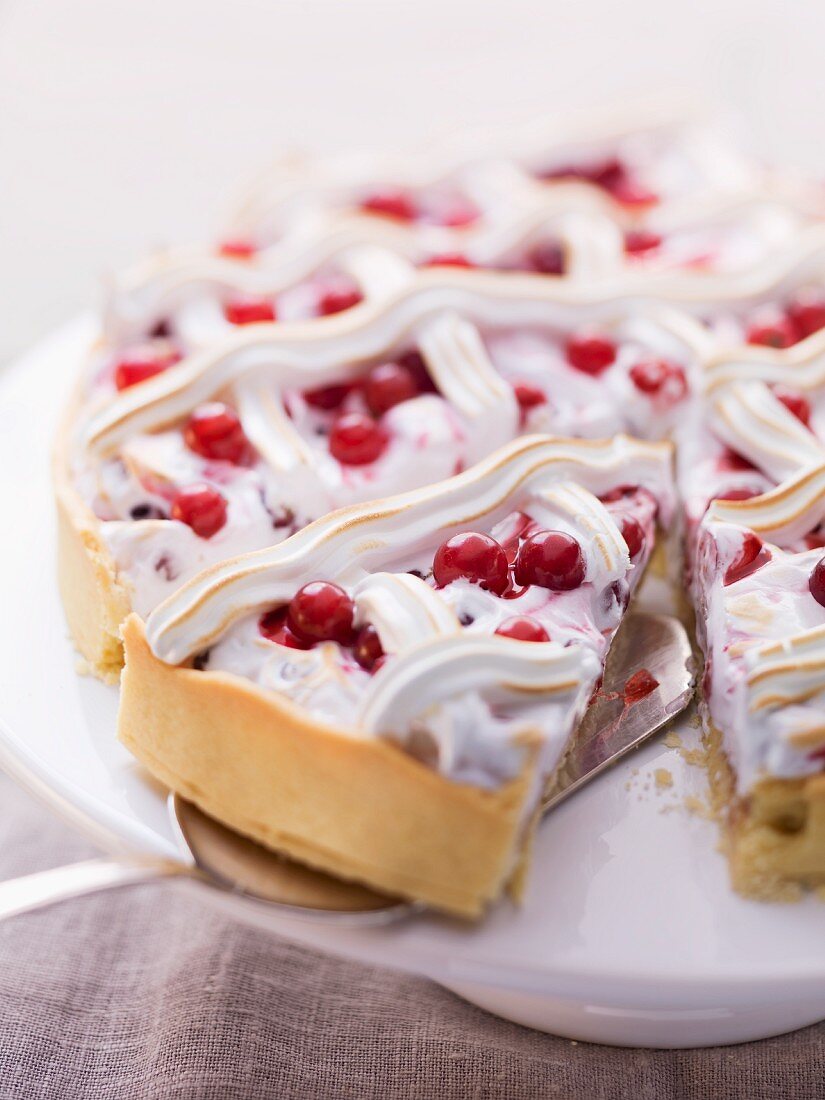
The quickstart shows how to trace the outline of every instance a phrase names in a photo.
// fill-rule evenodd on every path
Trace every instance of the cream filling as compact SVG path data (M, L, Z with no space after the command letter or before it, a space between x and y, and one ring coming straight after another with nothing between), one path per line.
M654 538L653 506L641 501L635 512L645 531L645 549L636 564L607 569L591 546L585 555L594 579L571 591L557 592L532 585L516 598L503 598L461 579L435 591L414 575L371 573L352 587L357 623L370 622L378 632L388 661L372 676L358 666L348 651L328 642L306 652L292 650L261 637L257 613L245 616L224 632L200 660L205 669L231 672L290 699L313 715L357 736L386 736L454 781L492 788L520 773L527 741L539 744L538 773L543 778L554 770L593 690L610 642L621 620L628 592L642 573ZM540 622L548 633L550 643L518 643L494 635L498 625L516 615L528 615Z
M421 710L415 705L404 722L396 704L391 707L392 729L366 728L359 716L374 678L354 663L348 653L330 642L308 651L295 651L268 641L260 635L257 615L248 616L229 629L209 651L204 668L231 672L292 700L317 718L364 737L387 736L452 780L492 788L516 776L524 763L524 736L540 738L540 771L545 776L556 766L596 682L609 643L623 613L616 599L587 585L573 592L555 593L533 587L516 600L505 600L466 582L456 582L437 593L459 616L478 616L460 632L464 643L477 639L483 646L491 641L506 645L507 639L491 638L497 626L512 615L530 614L544 624L552 644L512 643L522 655L525 649L575 653L576 681L571 691L527 693L522 699L497 692L495 667L486 671L487 687L456 690L455 671L436 659L429 674L428 699ZM445 679L446 696L433 695L433 677ZM497 652L492 659L494 665L502 659ZM390 664L387 673L397 674Z
M445 479L463 465L472 432L439 396L425 395L390 409L384 420L390 442L381 459L365 467L342 466L329 455L325 437L311 435L309 441L315 456L312 464L284 477L260 464L250 469L208 462L189 450L177 430L139 438L129 444L128 453L137 468L157 473L172 487L203 481L214 485L225 497L228 507L226 524L209 539L200 538L187 525L175 520L130 520L131 509L149 501L168 513L170 502L144 488L121 462L103 464L100 480L106 500L98 503L105 514L122 518L102 521L101 532L113 555L120 579L128 586L134 608L143 618L182 584L206 567L238 555L276 544L294 529L336 508L374 498L380 498ZM285 509L294 514L293 523L275 525Z
M616 362L596 379L569 366L560 339L551 332L506 330L487 333L483 345L473 331L445 315L439 325L430 322L425 350L437 378L450 391L451 401L438 394L425 394L395 406L381 418L389 443L379 460L363 466L343 466L330 454L327 437L331 417L318 414L296 394L285 391L290 417L283 412L277 392L268 390L266 380L238 384L236 398L245 430L267 460L248 470L210 463L187 449L178 430L136 435L120 447L118 459L102 459L96 474L93 456L85 452L78 482L84 496L104 522L102 532L137 611L145 616L179 585L205 567L235 555L276 543L296 528L337 508L371 499L380 499L448 478L523 431L543 431L595 438L612 436L627 428L639 435L663 435L678 412L637 391L627 372L638 359L659 355L684 362L685 345L658 323L638 318L618 322L608 330L619 346ZM149 501L169 512L169 502L146 490L139 477L146 470L172 488L203 481L216 486L228 501L227 525L208 540L201 539L179 522L129 521L132 509ZM521 427L510 387L522 383L540 386L547 402L529 410ZM290 523L273 526L274 520L289 515ZM261 401L261 387L272 402Z
M718 548L718 569L700 568L697 576L698 598L705 610L704 643L710 664L707 701L713 722L722 730L725 749L736 775L739 794L746 794L761 777L792 778L815 774L823 770L823 760L813 755L815 749L805 742L804 732L825 726L825 664L819 677L823 690L802 701L773 706L759 706L758 685L749 678L761 650L770 643L790 643L802 633L825 624L825 609L813 599L807 586L811 571L824 552L820 549L795 554L770 546L772 559L750 575L725 587L723 583L724 571L742 547L743 529L721 524L712 527Z

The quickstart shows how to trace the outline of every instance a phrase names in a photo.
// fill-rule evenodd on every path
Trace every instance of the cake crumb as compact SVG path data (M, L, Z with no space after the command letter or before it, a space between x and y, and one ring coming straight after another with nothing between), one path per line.
M75 661L75 672L80 676L88 676L92 675L92 670L90 665L83 657L77 657Z
M706 763L706 751L704 747L692 748L687 747L679 733L674 730L670 730L663 739L663 743L667 747L678 751L682 758L688 765L703 767Z
M710 807L697 796L693 795L689 795L684 798L683 806L690 814L707 819L713 819L713 814Z
M673 786L673 777L671 772L665 768L657 768L654 772L654 776L656 783L657 789L666 789Z
M682 800L667 803L660 808L660 812L666 814L681 810L686 812L693 816L697 816L706 820L714 820L714 815L710 806L697 796L693 795L688 795Z
M707 754L705 748L702 747L693 749L682 748L681 756L688 765L700 767L705 767L707 760Z

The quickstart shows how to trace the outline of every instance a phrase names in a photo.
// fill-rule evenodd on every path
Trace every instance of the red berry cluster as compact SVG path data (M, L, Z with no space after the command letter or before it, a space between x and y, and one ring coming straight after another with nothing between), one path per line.
M513 388L515 397L519 407L523 426L530 410L548 402L547 395L543 389L530 383L516 383Z
M630 379L638 390L650 398L674 404L681 400L687 392L688 386L684 368L679 364L663 359L645 359L633 364L629 370ZM565 356L570 366L579 371L595 377L600 375L616 361L618 350L615 343L607 337L597 332L579 332L569 337L565 345Z
M337 274L318 283L316 312L321 316L336 314L357 305L363 297L358 287L352 280ZM277 320L277 308L270 299L244 296L235 296L224 303L225 316L232 324L244 324L267 321ZM245 238L230 238L219 243L217 251L220 256L237 261L251 261L256 257L258 249L255 243Z
M658 249L662 243L661 235L652 231L643 229L635 229L626 232L624 242L625 251L628 255L635 256L646 255Z
M745 578L755 572L771 559L771 553L759 537L751 532L745 532L742 545L733 561L728 565L723 578L723 584L727 586Z
M350 280L341 277L329 280L320 287L317 307L319 315L324 316L333 315L348 310L361 302L363 297L357 285Z
M359 383L331 385L308 391L303 394L306 403L315 409L335 413L329 433L328 444L330 452L343 465L364 465L374 462L383 454L388 442L387 434L380 418L392 408L434 388L422 359L415 351L401 356L396 360L375 365ZM367 411L347 410L342 407L349 396L358 392Z
M811 403L804 394L797 390L777 383L773 388L774 395L804 426L810 428L811 410Z
M614 520L618 525L622 536L627 546L629 557L634 560L643 550L646 541L643 527L631 510L633 502L640 492L639 487L629 486L620 486L603 496L601 500L612 514Z
M218 252L220 256L231 259L240 260L249 260L253 259L258 250L254 242L246 238L238 237L224 239L218 246Z
M184 441L189 449L207 459L241 465L250 462L254 454L237 414L231 407L219 402L211 402L195 408L183 430ZM227 500L217 489L205 483L197 483L177 490L172 502L171 517L188 525L200 537L209 539L225 525L227 517Z
M748 328L746 336L748 343L777 348L788 348L825 327L825 297L814 291L807 291L799 294L784 308L778 307L769 311L763 311Z
M377 632L369 623L357 629L354 624L355 607L349 595L337 585L324 581L314 581L302 587L293 597L289 604L266 612L259 620L259 632L270 640L291 648L308 649L319 642L332 641L349 650L359 665L368 671L375 671L383 661L384 654Z
M361 201L361 209L367 213L378 215L400 221L412 222L418 218L418 206L413 195L409 190L399 187L386 186L369 192Z
M822 557L817 563L811 573L809 580L809 590L814 599L825 608L825 557Z
M405 222L424 222L451 228L463 228L477 220L481 213L473 202L459 193L438 193L416 196L406 187L384 186L368 193L361 199L360 207L363 212Z
M550 240L544 240L538 242L530 251L527 258L527 269L543 274L552 275L563 275L565 270L565 253L563 247L558 241Z
M173 500L171 511L171 518L186 523L200 538L209 539L225 525L227 516L227 502L219 491L204 483L196 483L179 490Z
M613 341L597 333L584 332L572 336L566 341L565 352L568 363L577 370L593 376L597 376L604 372L616 359L617 349Z
M634 206L648 206L658 201L658 196L642 183L627 164L615 156L606 160L588 165L570 164L550 169L539 173L540 178L549 181L573 180L587 182L601 188L623 205Z
M422 265L426 267L443 266L470 269L476 266L467 256L460 252L446 252L436 253L427 258Z
M224 312L227 322L236 325L242 325L273 322L278 318L274 302L268 298L245 295L237 295L228 299L224 304Z
M670 404L676 404L685 397L688 387L685 372L681 365L662 359L650 359L637 362L630 367L629 374L631 380L638 390L648 396Z
M221 460L238 465L250 461L252 450L237 414L231 407L219 402L210 402L195 409L184 429L184 439L189 449L202 456L211 460Z
M491 536L476 532L463 532L452 537L439 546L433 561L433 577L439 588L459 579L470 581L498 595L516 594L515 588L536 585L558 591L575 589L584 582L585 564L581 547L575 538L561 531L544 530L533 533L519 542L511 563L504 547Z
M165 371L181 359L180 351L166 339L160 339L133 348L125 353L115 365L114 378L116 388L121 391Z

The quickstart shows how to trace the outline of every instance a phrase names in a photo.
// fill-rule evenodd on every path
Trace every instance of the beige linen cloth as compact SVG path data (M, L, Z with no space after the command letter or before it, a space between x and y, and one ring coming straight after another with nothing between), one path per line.
M134 887L74 900L0 924L0 1097L108 1100L350 1098L384 1100L424 1098L570 1098L618 1100L825 1098L825 1024L761 1043L696 1051L635 1051L569 1042L497 1020L427 981L326 958L234 923L166 885ZM89 845L0 775L0 877L12 877L91 855Z

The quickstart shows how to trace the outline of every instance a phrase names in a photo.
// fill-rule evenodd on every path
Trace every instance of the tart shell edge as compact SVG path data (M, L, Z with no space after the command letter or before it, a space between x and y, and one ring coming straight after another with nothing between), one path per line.
M535 778L536 752L528 747L522 774L494 791L454 783L385 741L349 736L314 720L292 703L229 674L168 666L152 654L139 616L132 614L122 627L126 655L117 737L157 779L236 831L313 867L463 917L477 917L519 871L518 860L527 852L533 822L523 820L523 807Z

